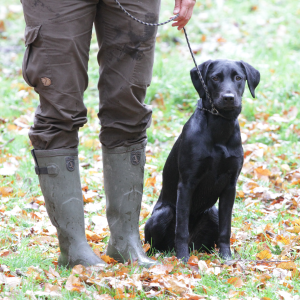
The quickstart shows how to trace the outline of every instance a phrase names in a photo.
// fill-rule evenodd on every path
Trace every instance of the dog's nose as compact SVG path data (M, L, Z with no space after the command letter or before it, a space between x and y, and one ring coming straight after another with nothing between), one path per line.
M233 102L235 97L234 98L234 94L230 93L227 93L223 95L223 100L227 102Z

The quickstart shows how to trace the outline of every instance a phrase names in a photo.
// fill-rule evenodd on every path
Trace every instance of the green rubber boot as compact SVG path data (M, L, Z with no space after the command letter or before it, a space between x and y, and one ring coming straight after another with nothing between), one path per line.
M95 265L105 265L105 263L93 252L86 239L84 221L83 199L80 180L78 158L78 149L56 149L54 150L31 150L36 165L35 170L39 178L41 189L45 199L46 209L52 223L56 228L58 237L61 254L58 260L59 265L71 268L79 264L86 266Z
M137 261L139 265L149 267L156 264L155 261L147 257L142 247L139 232L139 220L143 190L145 155L145 151L146 141L142 143L127 147L120 147L109 149L102 145L104 181L104 186L106 197L106 213L111 234L106 254L120 262Z

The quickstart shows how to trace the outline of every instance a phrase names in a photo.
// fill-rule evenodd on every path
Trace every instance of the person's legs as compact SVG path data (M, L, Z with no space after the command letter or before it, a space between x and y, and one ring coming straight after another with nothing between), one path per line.
M26 25L25 36L26 50L23 62L23 77L29 85L34 87L40 98L40 104L35 113L34 126L30 129L29 136L35 149L44 150L63 148L76 148L78 144L78 129L86 123L86 108L83 103L83 93L88 84L87 70L88 66L88 57L93 23L98 0L53 0L49 1L43 0L38 1L24 0L22 1Z
M40 102L35 114L34 125L30 130L29 136L34 148L32 152L36 165L35 171L39 176L40 185L45 199L46 208L52 223L57 229L61 253L58 264L72 267L76 264L91 265L104 262L97 257L87 243L85 235L83 203L79 172L77 147L78 143L78 129L86 123L86 109L83 103L83 93L87 86L88 82L87 70L89 49L93 23L96 11L98 0L50 0L52 1L42 0L37 1L23 0L22 2L26 24L25 41L27 47L23 62L23 75L26 82L39 94Z
M154 57L155 43L157 28L148 26L138 23L127 16L117 5L114 0L104 0L99 3L95 24L99 46L98 60L100 68L99 90L100 96L99 118L101 125L100 140L103 145L109 148L123 146L127 146L141 142L146 139L146 129L151 125L151 116L152 112L151 107L144 103L147 88L151 82ZM131 0L121 1L124 6L130 13L138 18L147 22L157 22L159 13L160 0L154 0L150 1L146 0L137 1Z
M101 125L100 140L102 144L104 181L107 204L106 211L111 234L107 254L120 261L137 260L142 265L149 266L155 263L146 256L142 248L139 236L139 218L143 189L144 167L145 161L146 129L151 125L151 108L144 104L146 90L151 81L156 32L156 28L143 25L131 19L121 11L114 0L104 0L99 3L95 24L99 46L98 60L100 68L99 92L100 96L99 118ZM134 16L147 22L157 22L159 13L160 0L144 1L125 0L121 4Z

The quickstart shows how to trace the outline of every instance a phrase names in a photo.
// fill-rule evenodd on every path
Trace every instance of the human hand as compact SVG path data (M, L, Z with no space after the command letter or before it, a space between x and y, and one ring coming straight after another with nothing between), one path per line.
M192 15L194 6L196 2L196 0L175 0L175 7L173 12L174 14L175 15L179 13L179 15L175 20L175 22L171 25L174 27L178 27L178 30L180 30L187 24L190 19Z

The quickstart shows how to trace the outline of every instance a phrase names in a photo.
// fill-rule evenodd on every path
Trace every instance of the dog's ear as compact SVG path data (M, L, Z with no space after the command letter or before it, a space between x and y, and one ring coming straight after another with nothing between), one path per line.
M249 64L245 62L241 61L241 63L245 71L247 81L249 89L253 98L255 98L255 89L258 85L260 81L260 74L258 70L257 70Z
M201 98L203 98L205 94L205 91L199 78L196 67L194 67L190 72L192 82L200 97ZM198 67L200 71L204 81L206 84L206 78L207 72L209 67L212 62L212 60L208 60L200 65Z

